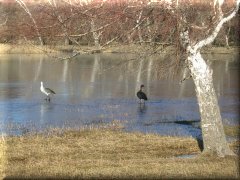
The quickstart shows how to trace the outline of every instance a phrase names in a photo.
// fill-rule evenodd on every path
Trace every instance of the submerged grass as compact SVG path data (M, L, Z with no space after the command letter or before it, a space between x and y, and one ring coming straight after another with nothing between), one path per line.
M6 177L14 177L31 178L35 177L74 178L159 178L223 178L221 177L235 178L239 177L238 168L238 157L218 158L209 156L209 157L200 155L200 151L196 140L192 138L172 137L166 137L152 134L132 133L123 132L119 130L97 129L92 128L78 131L73 131L69 130L64 132L59 133L28 135L17 137L7 137L5 141L7 145L5 171ZM194 158L185 159L175 157L183 154L199 154Z

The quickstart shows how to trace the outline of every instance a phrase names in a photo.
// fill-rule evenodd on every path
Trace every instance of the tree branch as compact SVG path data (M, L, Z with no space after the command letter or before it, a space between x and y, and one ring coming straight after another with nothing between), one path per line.
M232 13L228 15L229 16L222 18L224 17L222 17L217 25L214 30L212 34L205 39L204 39L197 43L194 47L194 51L197 51L201 49L202 47L207 45L213 42L216 37L221 29L222 25L234 17L238 11L240 3L240 0L236 0L236 6Z

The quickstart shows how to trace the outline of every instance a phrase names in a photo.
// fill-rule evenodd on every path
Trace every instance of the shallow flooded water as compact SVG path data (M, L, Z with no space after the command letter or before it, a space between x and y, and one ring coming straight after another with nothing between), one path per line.
M22 134L33 131L42 131L48 128L79 128L87 126L102 125L106 123L116 122L121 123L126 131L138 131L148 133L157 133L166 135L187 136L200 137L201 133L200 129L192 123L180 123L193 120L196 124L200 119L198 107L194 89L194 85L191 79L185 81L181 84L179 83L183 76L187 72L182 71L174 78L159 78L156 74L156 61L150 59L142 61L126 61L129 57L125 55L110 54L106 55L97 54L95 55L82 55L70 61L61 61L46 56L38 55L1 55L0 60L0 107L1 131L7 134ZM230 125L234 125L238 123L239 117L239 62L227 60L232 60L230 56L226 56L226 61L213 61L212 65L214 72L215 87L219 98L219 102L224 123ZM135 94L138 90L141 84L145 84L145 91L149 99L144 106L139 104ZM49 87L55 91L56 95L52 97L50 102L44 101L45 97L40 91L40 82L43 81L45 87ZM166 76L171 76L171 69L164 69L170 73Z

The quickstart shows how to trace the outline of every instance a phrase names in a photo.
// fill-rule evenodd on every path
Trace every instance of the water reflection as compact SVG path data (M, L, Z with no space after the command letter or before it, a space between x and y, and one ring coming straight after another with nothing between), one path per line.
M62 80L64 82L66 82L68 70L68 61L66 60L62 63L64 63L63 66Z
M143 103L139 103L139 104L138 108L140 113L142 114L146 113L147 109L147 106Z
M40 123L41 125L44 124L45 119L46 119L48 118L44 116L48 114L48 112L53 112L54 110L55 105L52 103L47 101L43 101L40 106Z
M42 68L43 56L40 56L39 58L39 62L36 67L36 72L34 78L34 82L36 82L39 78L40 73L42 70Z
M142 68L144 59L141 59L139 65L137 73L136 84L135 88L135 92L137 92L138 91L141 84L143 84L142 81L141 76L142 72Z
M147 92L150 92L150 88L152 76L152 68L153 60L150 56L147 69Z
M160 77L158 70L164 68L159 66L159 61L153 58L138 60L140 61L126 61L127 55L108 55L94 54L96 55L80 56L71 61L57 61L45 56L36 55L30 56L19 56L13 55L3 56L0 61L0 116L5 126L5 132L18 134L24 131L16 129L27 129L27 131L38 130L43 130L50 127L73 127L75 128L93 124L106 123L116 120L124 124L126 131L137 131L159 133L169 135L176 135L199 136L200 132L198 128L187 125L172 123L171 122L186 120L199 120L200 118L193 83L191 79L185 81L179 85L180 80L188 74L186 69L181 70L178 75L173 78L168 79L163 77L173 77L173 69L163 69L161 75L160 79L155 77ZM234 124L238 123L239 95L239 67L237 62L215 61L211 63L214 70L215 87L219 98L220 108L225 123L230 124ZM56 91L56 95L52 98L50 103L44 101L44 97L40 91L40 81L44 82L50 87ZM137 103L136 92L141 84L145 84L147 94L149 98L145 105ZM9 128L8 124L16 124L13 129Z

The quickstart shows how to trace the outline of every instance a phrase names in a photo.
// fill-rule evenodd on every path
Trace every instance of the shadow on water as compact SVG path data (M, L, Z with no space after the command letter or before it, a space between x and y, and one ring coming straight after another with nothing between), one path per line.
M175 121L173 122L178 124L185 125L189 125L193 127L194 128L199 128L200 130L200 120L188 120L190 121L184 120L178 120L180 121Z

